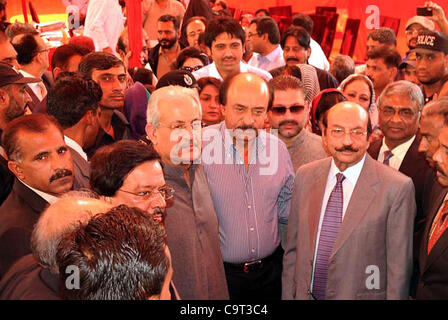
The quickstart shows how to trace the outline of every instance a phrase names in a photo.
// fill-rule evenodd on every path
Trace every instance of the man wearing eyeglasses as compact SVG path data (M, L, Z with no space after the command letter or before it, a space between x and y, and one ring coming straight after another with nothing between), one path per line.
M427 181L428 177L431 173L429 165L424 156L418 150L419 145L421 140L421 136L418 131L421 112L423 105L423 96L421 90L416 84L406 81L399 81L390 84L385 88L378 101L379 117L379 126L384 135L383 139L373 142L368 149L369 154L380 162L391 167L412 178L415 189L415 198L417 206L417 213L414 225L415 238L414 239L414 247L415 259L417 259L417 252L419 247L421 228L423 227L425 216L423 208L423 203L428 192L426 191L432 183ZM412 293L415 291L413 286Z
M45 73L48 69L49 65L49 59L48 55L49 49L44 41L37 32L32 34L28 33L17 35L19 36L14 37L12 44L17 52L17 60L21 68L20 72L26 77L32 77L40 79L42 81L27 85L27 91L32 100L29 106L33 113L46 113L47 95L48 91L53 82Z
M115 206L122 204L132 207L136 207L152 215L155 220L163 222L165 217L166 200L172 198L172 189L166 185L159 156L153 149L135 141L127 140L123 140L99 149L91 160L91 167L90 184L93 190L99 194L105 197L108 202Z
M218 222L213 203L210 194L209 185L202 166L199 162L201 155L201 146L202 112L198 92L194 89L171 85L154 90L148 104L146 133L154 148L160 156L164 169L164 177L167 183L175 189L173 205L167 209L167 215L165 221L174 272L173 281L177 288L182 299L193 300L216 300L229 298L221 253L219 245Z
M254 54L248 62L248 64L269 72L271 70L285 65L285 61L283 57L283 51L280 45L280 32L277 23L270 17L259 17L252 20L249 26L249 30L247 36L247 41L252 43Z
M305 101L305 88L302 82L298 78L287 75L283 75L274 78L270 82L274 91L273 105L268 112L271 128L277 130L278 137L285 143L288 149L295 172L297 172L298 168L307 163L327 157L327 155L323 149L321 138L305 129L304 128L309 118L309 101ZM286 238L287 224L279 223L280 234L283 248L286 243Z
M282 290L282 299L352 300L357 299L366 300L407 299L412 268L412 229L416 208L414 198L414 187L410 178L373 160L367 153L371 131L369 115L362 107L352 102L340 102L333 107L324 115L323 122L324 129L322 137L323 142L332 157L313 162L299 168L296 176L289 220L287 242L283 263Z

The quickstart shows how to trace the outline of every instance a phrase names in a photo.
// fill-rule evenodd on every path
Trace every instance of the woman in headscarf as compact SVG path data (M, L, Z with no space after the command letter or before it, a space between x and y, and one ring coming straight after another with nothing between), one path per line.
M376 130L375 136L380 133L378 125L378 112L376 103L376 99L373 84L370 79L366 76L361 74L352 74L342 81L338 89L346 96L347 100L357 103L369 112L372 128L375 132Z

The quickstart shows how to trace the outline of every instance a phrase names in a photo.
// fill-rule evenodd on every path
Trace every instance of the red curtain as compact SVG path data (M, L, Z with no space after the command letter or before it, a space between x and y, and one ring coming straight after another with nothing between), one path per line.
M141 0L126 0L126 8L127 18L128 34L129 48L132 54L129 60L129 68L141 67L140 57L140 53L142 50L143 45L142 42L142 23Z

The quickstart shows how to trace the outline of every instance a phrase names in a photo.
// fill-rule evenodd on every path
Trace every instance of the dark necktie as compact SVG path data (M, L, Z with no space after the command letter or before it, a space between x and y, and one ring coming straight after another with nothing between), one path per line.
M389 162L390 158L394 155L393 154L390 150L388 150L384 152L384 157L383 164L387 165L388 166L389 166Z
M313 287L313 294L316 299L321 300L325 299L325 294L328 275L328 264L330 256L342 222L343 202L343 192L342 183L345 177L341 172L336 175L337 179L337 182L329 197L325 212L319 239L318 247L315 264Z

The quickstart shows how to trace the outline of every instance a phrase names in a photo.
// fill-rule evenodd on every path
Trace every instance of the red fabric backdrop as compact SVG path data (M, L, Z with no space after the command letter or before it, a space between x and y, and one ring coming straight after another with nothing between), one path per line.
M370 14L366 14L366 8L370 5L378 6L380 15L400 19L400 23L398 35L398 49L403 54L407 51L406 41L404 33L405 24L408 19L416 14L416 7L424 5L425 0L400 0L396 1L392 0L311 0L294 1L288 0L252 0L248 1L232 0L227 0L229 7L245 9L254 11L260 8L267 8L277 6L292 5L292 12L315 13L315 6L336 6L339 14L340 14L339 23L341 23L341 12L346 12L349 18L353 18L361 20L354 56L359 59L363 59L365 55L366 39L369 31L366 27L366 21ZM448 16L448 0L435 0L435 2L442 6ZM342 33L345 27L345 22L342 26Z

